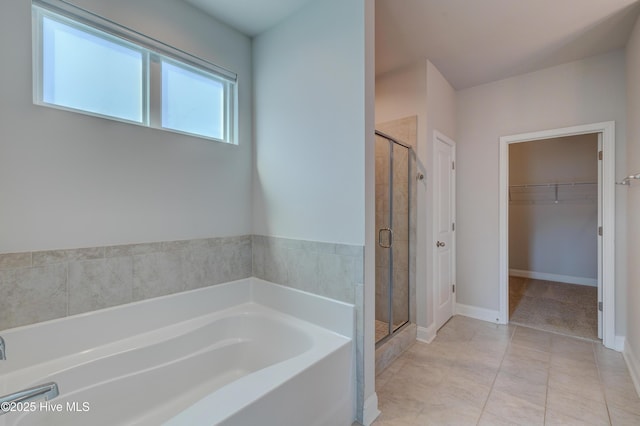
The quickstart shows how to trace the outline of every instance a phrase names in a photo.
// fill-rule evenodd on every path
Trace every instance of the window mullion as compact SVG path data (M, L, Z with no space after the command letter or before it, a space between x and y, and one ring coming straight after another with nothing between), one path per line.
M148 73L149 77L149 97L148 95L149 103L148 109L149 113L149 126L155 128L162 128L162 76L160 56L150 53L149 62L149 69Z

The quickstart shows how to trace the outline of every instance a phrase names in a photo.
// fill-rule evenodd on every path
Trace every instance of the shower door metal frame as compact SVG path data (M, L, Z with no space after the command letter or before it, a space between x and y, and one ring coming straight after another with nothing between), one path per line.
M396 333L402 330L410 321L411 298L410 283L410 256L407 256L407 319L396 327L394 327L393 304L394 275L393 236L393 185L394 163L394 144L407 149L407 244L410 245L411 231L410 221L411 215L411 156L414 152L412 147L380 131L376 130L374 134L385 139L389 142L389 205L388 210L390 213L389 227L378 229L378 245L383 248L389 249L389 261L388 284L389 288L388 295L388 308L387 335L374 344L380 345L389 339ZM389 246L382 245L381 238L381 232L385 230L389 231Z

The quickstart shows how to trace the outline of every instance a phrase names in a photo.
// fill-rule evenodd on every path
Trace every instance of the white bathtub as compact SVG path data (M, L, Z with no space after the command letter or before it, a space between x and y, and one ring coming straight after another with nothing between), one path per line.
M0 426L133 424L146 425L351 425L354 418L354 307L349 305L253 278L0 332L6 343L7 360L0 362L0 396L48 382L58 383L60 395L50 401L13 405L14 411L0 416Z

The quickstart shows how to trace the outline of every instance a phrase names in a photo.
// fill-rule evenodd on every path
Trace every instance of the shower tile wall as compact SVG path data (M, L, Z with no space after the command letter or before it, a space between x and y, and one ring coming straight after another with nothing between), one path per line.
M409 320L415 323L415 238L409 238L410 235L416 236L416 190L415 177L416 173L415 160L407 157L410 153L405 149L394 149L394 192L393 207L394 214L392 226L394 233L393 253L394 261L394 281L400 283L409 281L409 286L395 286L393 306L394 314L393 324L400 324L406 320L407 299L411 301L409 308ZM377 142L376 150L376 231L389 223L388 195L389 191L389 169L388 150L383 143ZM389 265L387 251L376 244L376 320L388 322L388 283ZM416 149L417 141L417 117L413 116L376 125L377 129ZM407 173L407 161L410 161L410 174ZM407 290L412 295L410 299Z
M87 248L79 249L0 254L0 288L2 292L0 299L0 330L34 323L183 291L250 277L252 273L252 257L251 236L232 237Z

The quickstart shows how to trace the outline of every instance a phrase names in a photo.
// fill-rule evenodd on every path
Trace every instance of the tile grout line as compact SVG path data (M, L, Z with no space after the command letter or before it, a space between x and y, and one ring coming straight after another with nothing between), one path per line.
M547 364L547 376L545 386L545 400L544 409L543 424L547 425L546 424L547 420L547 409L549 398L549 384L551 375L551 371L553 352L553 338L550 342L549 353L549 360Z
M559 331L547 330L543 328L538 327L517 322L509 322L512 324L516 325L520 327L527 328L534 330L553 334L559 336L575 339L590 343L599 343L602 341L599 339L594 339L586 337L573 335L574 334L564 333Z
M493 391L494 386L498 376L501 370L502 365L511 346L511 343L515 334L515 332L518 326L515 326L513 331L510 336L509 341L505 349L501 360L496 371L495 377L494 377L488 393L481 410L480 415L476 424L478 426L482 417L485 412L486 406L491 395ZM508 323L507 326L508 328Z
M602 372L601 372L597 354L595 346L595 343L592 343L592 349L594 357L597 373L598 371L598 379L599 383L603 396L608 417L609 425L613 424L612 420L608 401L606 391L604 387Z

